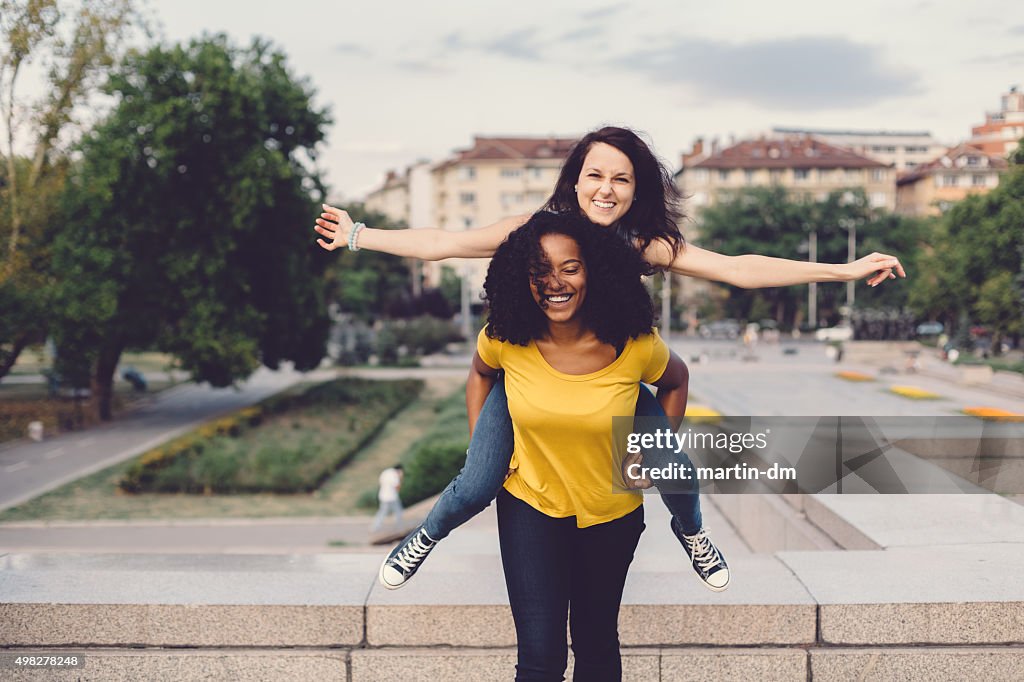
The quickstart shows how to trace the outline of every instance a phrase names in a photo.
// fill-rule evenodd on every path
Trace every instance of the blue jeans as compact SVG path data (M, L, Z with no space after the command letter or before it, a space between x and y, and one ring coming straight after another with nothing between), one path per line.
M433 540L440 540L487 507L501 488L508 470L514 446L514 438L502 374L496 382L484 404L475 427L464 467L445 489L424 522L425 531ZM663 493L661 499L687 535L695 534L703 525L695 480L691 492ZM657 423L657 428L672 429L664 412L654 396L645 386L641 385L636 408L635 417L645 417ZM692 466L686 453L675 454L656 452L644 452L646 460L655 466L669 458L683 465Z
M585 528L576 528L576 517L550 518L502 489L497 495L497 512L502 562L517 635L516 681L562 681L567 663L566 623L568 619L575 659L574 680L593 682L621 680L621 665L617 621L625 579L644 526L642 506L621 518Z

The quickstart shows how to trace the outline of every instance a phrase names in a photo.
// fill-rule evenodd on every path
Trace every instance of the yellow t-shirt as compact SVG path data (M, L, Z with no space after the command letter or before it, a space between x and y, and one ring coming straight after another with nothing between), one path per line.
M482 330L478 337L477 350L482 360L491 368L504 370L509 410L513 424L515 447L510 467L516 470L503 485L508 492L548 516L559 518L575 516L581 528L621 518L643 504L640 492L612 493L617 467L613 451L612 417L634 415L640 381L651 383L660 379L668 364L669 350L656 331L628 341L620 355L607 367L589 374L573 375L559 372L548 364L533 341L527 347L491 339Z

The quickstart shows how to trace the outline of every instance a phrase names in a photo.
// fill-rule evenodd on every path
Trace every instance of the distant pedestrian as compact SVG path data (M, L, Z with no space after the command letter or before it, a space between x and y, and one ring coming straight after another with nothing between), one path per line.
M382 471L379 477L379 489L378 494L379 508L372 525L371 532L377 532L382 526L387 517L393 514L395 518L393 522L396 526L400 523L403 509L399 494L404 474L403 467L400 463Z

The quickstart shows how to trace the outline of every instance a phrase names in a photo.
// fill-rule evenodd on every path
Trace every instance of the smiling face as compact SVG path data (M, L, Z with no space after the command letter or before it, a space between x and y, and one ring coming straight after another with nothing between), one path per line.
M561 323L573 320L581 309L586 297L586 273L579 246L575 240L568 236L556 233L543 235L540 239L540 245L548 265L546 272L534 274L531 278L531 292L535 301L545 314L550 322Z
M625 154L609 144L599 142L592 145L585 158L576 185L576 193L580 208L592 222L604 226L611 226L628 211L632 204L635 191L635 180L633 164Z

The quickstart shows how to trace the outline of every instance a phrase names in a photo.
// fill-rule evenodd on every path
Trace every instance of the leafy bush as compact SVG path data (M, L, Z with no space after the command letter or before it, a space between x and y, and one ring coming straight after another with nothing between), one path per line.
M464 391L456 391L453 395L440 403L437 408L438 416L431 428L421 439L414 443L403 457L405 472L401 493L403 504L412 504L440 492L460 470L465 460L465 454L469 441Z
M376 347L381 364L410 363L408 359L442 351L449 342L464 340L458 329L451 321L440 319L427 315L405 320L394 320L386 322L378 333Z
M118 486L126 492L179 492L196 494L269 492L274 493L310 492L318 487L369 441L392 415L417 396L424 384L416 379L389 382L346 378L289 392L209 423L137 458L123 476Z

